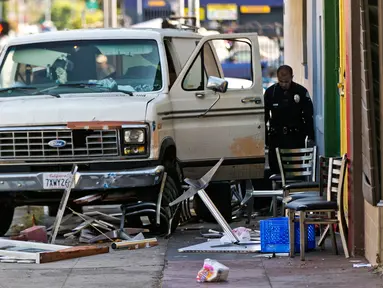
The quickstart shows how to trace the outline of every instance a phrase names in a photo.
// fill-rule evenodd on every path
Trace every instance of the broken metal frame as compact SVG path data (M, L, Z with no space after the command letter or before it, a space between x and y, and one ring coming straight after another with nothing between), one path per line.
M233 244L238 245L249 245L256 244L248 241L245 243L240 241L236 234L232 230L231 228L222 215L211 200L204 189L208 186L210 182L222 163L225 158L221 158L219 162L207 172L204 176L197 180L193 180L186 177L185 182L189 185L189 189L178 198L169 204L169 206L175 205L190 198L196 194L198 194L201 199L218 223L224 232L225 236L232 242L228 244L218 245L214 248L232 246Z
M59 207L57 215L55 219L55 222L53 226L53 232L50 237L49 242L49 243L53 244L55 242L61 223L67 204L72 188L73 185L75 181L75 177L78 169L78 166L74 163L70 173L71 177L70 178L70 182L68 186L65 190L62 197Z
M248 204L247 214L248 218L246 223L249 224L251 219L251 215L253 210L254 198L259 197L272 197L273 201L272 205L273 213L273 217L277 217L278 212L277 203L277 197L279 196L283 197L283 189L271 190L254 190L251 180L246 180L246 193L241 203L241 206L244 206L247 202Z

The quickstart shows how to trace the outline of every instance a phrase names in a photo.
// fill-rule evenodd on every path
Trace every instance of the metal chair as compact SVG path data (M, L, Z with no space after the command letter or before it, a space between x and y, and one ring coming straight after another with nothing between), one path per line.
M304 198L311 197L319 197L323 196L323 193L326 187L327 183L328 162L329 158L321 156L319 158L319 181L305 182L299 182L288 184L283 187L283 196L282 203L286 204L292 201Z
M313 183L316 177L316 163L317 151L316 146L308 148L292 149L282 149L276 148L277 157L279 162L280 174L274 176L274 182L280 182L282 188L279 189L273 184L273 190L254 190L254 189L250 180L246 180L246 193L241 203L241 207L248 203L247 208L248 219L247 224L250 223L253 206L254 197L272 197L272 204L270 208L273 210L273 217L278 217L277 201L278 199L282 200L284 195L283 187L294 182L300 181L307 184L300 186L305 188ZM318 188L319 184L317 184Z
M333 248L336 255L338 251L336 242L334 224L338 225L345 257L349 258L346 233L347 235L343 206L343 194L345 171L347 164L347 157L345 153L344 157L329 158L328 164L327 193L326 197L316 198L318 197L310 197L289 202L286 206L289 222L290 253L290 257L294 257L295 253L294 246L295 241L294 228L294 223L300 221L300 259L304 262L307 235L306 224L325 224L327 227L321 236L318 245L321 245L330 229L332 240ZM294 215L299 211L299 220Z
M273 175L274 176L273 185L273 190L277 190L279 185L283 191L283 195L273 197L274 210L278 200L282 200L292 193L306 191L317 191L319 188L319 184L316 180L317 152L317 147L289 149L284 149L276 148L276 153L280 171L278 177ZM282 205L282 211L284 211L283 204ZM310 195L315 197L315 194Z

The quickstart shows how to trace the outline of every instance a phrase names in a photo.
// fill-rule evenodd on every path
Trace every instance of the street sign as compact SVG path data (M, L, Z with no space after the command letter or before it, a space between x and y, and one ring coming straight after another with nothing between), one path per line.
M236 4L207 4L207 19L212 20L237 20L238 16L238 8Z
M97 0L87 0L86 3L86 8L89 10L98 9L99 7Z

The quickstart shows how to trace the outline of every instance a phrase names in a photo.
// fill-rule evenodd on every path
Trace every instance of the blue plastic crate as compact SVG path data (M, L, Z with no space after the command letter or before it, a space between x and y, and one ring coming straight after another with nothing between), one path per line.
M269 252L282 253L288 253L290 249L289 248L289 238L288 221L288 217L278 217L276 218L272 218L265 220L260 220L261 251L262 252L271 253ZM315 249L315 225L309 224L307 226L307 233L308 237L307 244L307 250ZM295 252L300 252L300 235L299 224L297 221L295 224Z

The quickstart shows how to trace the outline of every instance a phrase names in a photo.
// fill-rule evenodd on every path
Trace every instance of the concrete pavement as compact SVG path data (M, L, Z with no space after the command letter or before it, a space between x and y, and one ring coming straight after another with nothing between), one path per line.
M383 287L383 282L381 278L369 272L370 268L353 268L353 262L358 261L365 264L365 258L355 258L345 259L343 255L332 255L329 243L326 250L307 253L307 262L301 262L298 255L294 260L287 257L269 259L259 254L236 254L212 253L208 254L192 253L179 253L176 249L206 241L201 236L199 230L187 230L180 226L175 234L168 240L159 238L159 246L145 249L115 251L111 249L109 254L105 254L44 264L11 264L0 263L0 288L62 288L127 287L131 288L140 287L162 287L166 288L199 287L227 287L244 288L255 287L260 288L313 287L337 287L374 288ZM217 260L230 268L229 282L216 284L212 283L204 284L196 282L196 274L202 268L204 258L211 258ZM210 228L217 229L217 225L204 223L189 224L188 228L202 226L206 229ZM241 226L241 223L232 223L233 227Z
M125 250L115 251L111 249L111 253L43 264L0 264L0 288L74 288L89 288L100 287L104 288L127 287L131 288L146 287L160 287L161 278L164 265L164 260L167 244L167 240L161 240L159 246L146 249L133 250L131 251Z
M206 241L200 238L200 231L189 231L179 231L169 240L166 256L166 265L162 282L162 288L205 287L224 287L247 288L251 287L262 288L284 288L288 287L301 288L339 287L358 288L383 288L383 282L381 278L371 273L369 268L353 268L353 263L367 263L364 258L355 258L345 259L342 250L339 255L333 255L330 241L326 242L326 251L307 252L305 262L300 261L299 254L294 258L284 257L270 259L257 254L192 253L178 253L177 249ZM196 275L202 267L205 258L214 259L230 268L228 283L214 283L202 284L196 282ZM218 229L217 225L211 224L203 224L205 228ZM238 227L238 223L233 223L231 227ZM341 249L341 244L337 246Z

